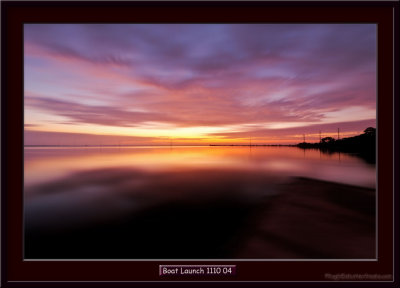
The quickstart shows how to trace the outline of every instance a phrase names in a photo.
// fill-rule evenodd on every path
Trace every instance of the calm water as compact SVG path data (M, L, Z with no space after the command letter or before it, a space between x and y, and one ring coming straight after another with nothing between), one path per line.
M128 258L133 259L154 258L159 259L202 258L236 258L234 251L238 250L256 211L265 210L265 204L282 193L283 187L298 177L303 177L375 189L375 166L367 163L357 156L341 153L324 154L317 150L304 150L294 147L198 147L96 147L74 148L66 147L44 148L25 148L24 184L25 230L25 258L94 258L115 259Z

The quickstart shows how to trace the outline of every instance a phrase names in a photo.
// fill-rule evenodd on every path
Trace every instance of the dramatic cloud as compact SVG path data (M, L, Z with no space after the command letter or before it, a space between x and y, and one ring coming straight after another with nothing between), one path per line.
M75 132L90 131L95 124L97 134L110 134L119 135L123 128L135 127L140 130L132 130L131 135L136 137L149 136L141 134L143 129L152 130L152 137L166 137L160 131L168 129L170 137L200 139L218 137L226 139L235 135L246 135L254 133L254 128L269 129L274 133L260 133L260 141L268 142L281 140L296 143L298 135L325 125L339 125L345 131L356 133L366 127L355 127L353 123L375 123L376 113L376 25L372 24L147 24L135 24L26 24L24 28L25 68L25 129L48 131ZM148 122L160 124L150 127ZM125 129L124 136L130 132Z
M98 106L78 104L70 102L51 99L47 98L33 97L25 97L25 103L26 107L31 107L40 109L44 109L52 113L71 119L71 123L91 123L93 124L128 127L136 126L143 122L151 121L155 119L159 121L171 121L172 119L167 117L160 113L144 112L137 112L129 111L121 107Z

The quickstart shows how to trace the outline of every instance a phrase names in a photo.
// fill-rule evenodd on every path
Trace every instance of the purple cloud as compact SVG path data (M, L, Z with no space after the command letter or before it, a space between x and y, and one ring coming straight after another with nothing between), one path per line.
M138 125L143 122L150 121L154 121L154 119L158 119L158 121L173 121L173 118L167 116L160 113L148 112L136 112L128 111L122 108L117 107L97 106L92 106L79 104L65 101L61 101L42 97L25 97L25 105L28 107L34 107L47 110L52 113L69 118L72 122L70 123L87 123L111 126L133 127Z
M358 107L360 111L370 111L376 109L376 24L132 24L26 24L24 28L25 58L25 102L28 108L67 117L75 124L93 124L129 127L148 121L166 122L178 126L218 126L240 124L309 122L326 124L329 113L344 110L350 107ZM360 112L360 119L366 115Z

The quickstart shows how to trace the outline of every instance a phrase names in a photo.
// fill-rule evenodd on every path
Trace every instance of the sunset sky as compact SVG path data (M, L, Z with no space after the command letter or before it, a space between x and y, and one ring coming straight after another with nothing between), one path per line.
M337 137L337 127L342 137L354 136L370 126L376 127L376 25L372 24L144 24L84 24L24 24L24 101L25 145L149 145L210 144L214 143L248 144L251 138L252 144L295 144L303 141L304 133L308 142L319 141L319 131L325 136Z

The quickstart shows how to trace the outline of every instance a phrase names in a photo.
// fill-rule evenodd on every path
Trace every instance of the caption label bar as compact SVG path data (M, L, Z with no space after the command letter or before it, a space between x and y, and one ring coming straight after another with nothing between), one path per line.
M236 265L159 265L159 276L195 276L199 275L200 276L204 275L215 276L236 276Z

